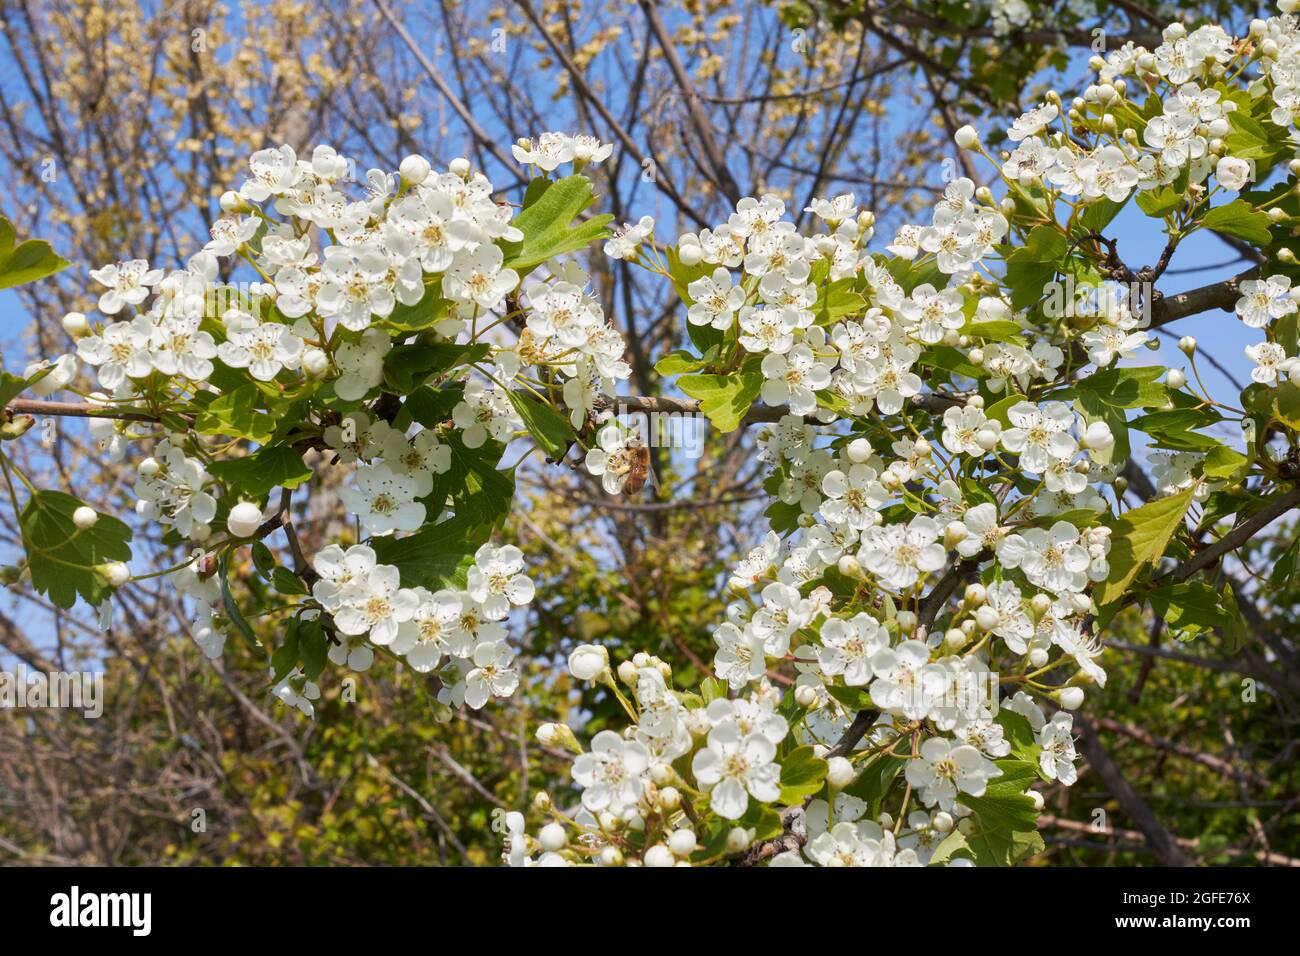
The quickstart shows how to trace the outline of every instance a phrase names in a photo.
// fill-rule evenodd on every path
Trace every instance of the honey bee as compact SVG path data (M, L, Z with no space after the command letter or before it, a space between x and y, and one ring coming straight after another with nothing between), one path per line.
M643 488L650 472L650 457L648 447L639 440L634 440L625 448L628 462L628 471L623 491L628 494L635 494Z

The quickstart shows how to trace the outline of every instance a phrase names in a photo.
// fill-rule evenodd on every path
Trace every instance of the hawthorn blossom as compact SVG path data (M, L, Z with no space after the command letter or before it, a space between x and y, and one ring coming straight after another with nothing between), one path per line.
M506 617L511 607L528 604L533 598L535 590L532 580L521 573L524 567L523 552L514 545L496 546L484 543L475 553L473 565L469 568L467 590L471 598L481 604L485 616L490 620L500 620Z
M710 791L710 808L724 819L739 819L745 812L751 795L757 800L765 802L776 800L780 794L780 767L774 763L777 747L765 736L757 731L744 734L734 722L723 722L709 733L707 745L696 753L692 761L691 770L699 784Z
M942 810L953 811L958 793L967 793L977 797L984 795L989 779L1001 775L1002 771L986 758L974 747L964 744L954 746L951 740L941 737L929 737L921 745L918 759L909 760L905 768L905 779L916 791L921 802L928 806L938 805Z

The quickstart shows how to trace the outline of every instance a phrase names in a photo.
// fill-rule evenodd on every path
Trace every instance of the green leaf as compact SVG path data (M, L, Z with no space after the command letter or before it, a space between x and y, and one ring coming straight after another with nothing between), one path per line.
M1012 756L1038 770L1038 763L1041 747L1037 742L1036 737L1027 719L1020 714L1005 708L999 708L995 720L1003 729L1005 739L1010 743Z
M509 398L530 433L550 461L557 461L565 455L576 436L569 420L550 406L523 392L509 391Z
M322 672L327 661L328 649L328 638L320 622L315 620L302 621L299 632L299 647L303 668L303 672L307 679L316 680Z
M686 350L675 350L659 360L654 367L657 373L664 376L670 376L698 371L708 364L704 359L696 356Z
M1160 366L1145 367L1118 367L1106 369L1079 381L1072 388L1053 393L1053 398L1066 394L1091 395L1103 404L1119 409L1161 407L1168 401L1169 391L1167 386L1156 381L1166 370Z
M512 223L525 235L519 243L503 243L504 267L514 269L522 275L554 256L584 248L591 243L611 235L605 227L613 219L612 215L597 216L575 226L569 224L594 201L591 181L584 176L575 175L557 181L535 180L530 184L524 207Z
M828 770L828 762L814 754L813 746L803 745L790 752L781 762L781 786L780 803L789 806L801 802L821 789Z
M269 579L276 567L276 561L270 549L261 541L255 541L250 548L250 552L256 571L264 578Z
M260 642L243 615L231 592L229 580L229 552L220 559L219 566L219 576L221 588L221 596L223 609L227 617L238 633L252 649L260 652Z
M1139 208L1149 216L1156 218L1162 218L1180 207L1184 201L1184 195L1168 185L1155 189L1138 192L1136 201Z
M295 617L287 627L284 642L276 649L271 658L272 673L271 684L277 684L287 676L298 663L300 655L299 639L301 626L299 620Z
M1124 203L1102 198L1088 206L1079 220L1086 230L1098 232L1105 228L1115 217L1123 207Z
M1207 479L1231 479L1249 468L1250 461L1246 456L1223 444L1219 444L1208 453L1203 464L1203 473Z
M440 434L441 441L451 449L451 466L446 473L435 476L432 491L425 499L429 520L433 520L448 504L456 514L480 524L495 525L509 512L515 489L513 470L500 470L496 467L503 453L503 445L490 441L475 449L466 448L459 432Z
M380 563L398 566L404 587L422 586L434 591L443 588L461 588L465 586L467 570L472 563L474 552L490 538L491 525L477 523L466 517L458 515L438 524L428 526L402 539L386 537L371 541Z
M34 493L21 512L20 525L33 587L59 607L71 610L79 596L90 605L97 605L109 595L112 589L98 568L105 563L130 560L132 532L128 526L116 518L101 514L90 528L78 529L73 520L73 513L84 504L81 500L59 491L43 490Z
M276 421L272 416L256 408L262 401L261 393L250 383L215 398L200 411L195 421L195 429L198 433L208 435L222 435L250 440L260 444L268 441L276 429Z
M990 320L981 322L969 323L962 329L962 333L973 338L979 338L990 341L1003 342L1021 339L1024 330L1018 323L1008 320Z
M1239 621L1239 615L1224 606L1223 597L1213 586L1197 581L1165 584L1153 590L1148 597L1156 614L1173 630L1222 628L1225 632L1232 630Z
M1151 501L1140 507L1127 512L1111 523L1111 549L1108 557L1109 571L1107 579L1093 592L1097 605L1103 607L1116 603L1121 599L1138 573L1147 565L1159 560L1174 534L1183 524L1185 516L1192 502L1195 489L1195 485L1180 493Z
M384 380L392 391L400 395L407 395L433 377L443 375L455 368L482 360L490 353L491 347L487 343L457 344L440 342L431 344L420 343L398 346L390 351L384 361Z
M252 454L236 459L213 462L208 469L213 476L226 483L242 494L253 497L261 497L276 487L294 489L313 476L312 469L304 463L302 454L288 446L263 447Z
M1277 420L1293 430L1300 431L1300 388L1288 382L1272 390L1271 412Z
M844 792L863 800L871 807L871 816L876 815L882 802L909 759L890 755L880 755L866 763L856 779L845 788Z
M1237 237L1258 245L1265 245L1270 241L1269 221L1265 212L1253 210L1249 203L1241 199L1237 199L1232 202L1209 210L1202 219L1204 226L1218 232Z
M816 324L827 325L840 320L847 316L864 313L867 307L867 300L860 294L853 290L853 279L847 278L825 284L821 287L818 299L813 308Z
M977 797L963 793L957 799L971 809L974 828L966 837L966 843L978 866L1010 866L1027 856L1042 850L1045 846L1037 832L1038 813L1033 799L1024 791L1037 776L1036 768L1021 760L996 760L1003 774L989 783L983 796Z
M715 427L724 433L737 429L760 393L764 380L762 372L752 371L725 375L694 374L681 376L676 384L686 394L700 401L701 410Z
M41 279L68 267L71 263L54 252L49 243L43 240L28 240L16 245L16 234L8 219L0 216L0 289L6 289Z
M286 567L280 566L274 568L271 575L271 581L277 592L285 596L304 595L308 593L307 587L299 576Z

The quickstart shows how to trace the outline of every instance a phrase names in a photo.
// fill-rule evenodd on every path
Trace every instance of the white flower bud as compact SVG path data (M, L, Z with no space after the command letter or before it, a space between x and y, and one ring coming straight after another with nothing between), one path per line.
M630 686L636 682L638 675L638 669L632 662L624 661L617 669L618 678L624 683Z
M979 627L985 631L989 631L998 626L1000 620L1000 616L996 610L988 605L985 605L980 607L976 613L976 621Z
M240 196L238 192L231 190L227 190L220 195L219 204L221 209L227 213L238 213L247 211L251 208L245 200Z
M602 848L598 856L598 861L602 866L611 867L622 866L624 861L623 855L617 847L610 845Z
M81 506L76 508L73 514L73 523L78 529L85 530L94 526L98 519L98 515L95 510L87 506Z
M795 699L797 704L804 709L808 709L813 707L817 704L818 696L816 691L812 686L806 685L800 685L795 690Z
M653 782L659 787L664 788L674 780L675 774L670 764L663 762L655 762L650 769L650 775Z
M863 573L860 562L853 554L847 554L842 556L838 559L837 566L838 571L847 577L858 579L863 577Z
M79 312L69 312L63 317L62 325L66 333L74 339L82 338L88 336L91 330L86 316Z
M550 746L554 744L558 737L558 729L555 723L544 723L537 728L535 735L538 742L545 746Z
M985 356L983 350L979 348L972 348L967 354L969 361L974 365L979 366L983 364Z
M229 533L236 538L247 538L254 534L263 521L262 510L254 503L243 501L232 507L226 522Z
M137 468L138 474L142 477L152 477L158 473L160 469L160 465L155 458L150 457L141 461Z
M960 628L951 628L945 632L945 642L950 649L955 651L960 649L965 646L968 641L968 637Z
M994 430L987 428L981 428L976 433L976 441L980 448L987 452L995 451L999 443L999 434Z
M950 832L955 824L955 822L951 814L945 811L939 811L932 817L932 825L934 829L941 833L946 833Z
M677 788L669 786L661 789L659 793L659 805L661 809L667 812L675 811L681 804L681 793Z
M957 146L962 149L970 149L978 143L979 139L979 134L973 126L969 125L964 125L955 132L954 140Z
M1099 451L1103 451L1113 446L1114 442L1114 437L1107 423L1103 421L1097 421L1088 425L1080 441L1081 445L1085 448Z
M690 267L697 265L704 260L704 252L702 247L694 243L681 245L678 250L678 259L684 265Z
M1174 368L1169 370L1166 377L1166 384L1171 388L1177 390L1182 389L1186 384L1186 375L1182 370Z
M537 792L532 799L531 803L534 809L539 812L544 813L549 812L552 805L551 799L547 791L543 790Z
M828 760L828 771L826 779L833 788L841 789L849 785L855 777L855 772L852 764L847 758L836 756Z
M737 826L732 828L729 832L726 839L726 850L731 853L738 853L743 851L749 847L752 841L752 837L751 832L742 827Z
M983 409L985 406L985 400L980 394L973 394L967 399L966 404L967 407L978 409Z
M912 633L915 629L917 624L917 618L914 612L904 610L897 613L897 622L901 633L908 634Z
M681 828L673 832L669 838L668 845L674 854L680 857L687 857L696 849L696 834L691 828Z
M467 178L471 171L471 165L468 159L462 157L453 159L449 164L449 172L462 178Z
M1066 710L1075 710L1083 703L1085 695L1083 688L1070 686L1060 689L1052 694L1053 698Z
M858 438L851 441L847 447L847 453L850 460L855 463L859 464L868 461L873 453L873 448L869 441L864 438Z
M417 154L413 154L404 157L399 166L399 173L404 184L414 186L422 183L430 176L431 166L427 159Z
M1046 665L1049 659L1049 655L1046 649L1042 648L1035 648L1030 651L1028 659L1030 666L1036 668L1040 668Z
M190 538L197 542L202 542L207 540L211 534L211 525L205 522L194 522L191 527Z
M120 587L127 583L130 578L130 574L129 569L125 563L121 562L111 562L101 566L102 572L105 578L112 587Z
M311 346L302 353L302 366L307 375L313 378L318 378L326 373L329 367L329 358L323 350Z
M1178 348L1186 354L1190 356L1195 352L1197 345L1197 340L1191 336L1183 336L1178 343Z
M661 843L651 847L644 853L643 860L647 867L667 867L675 865L676 860L671 850L665 845Z
M1035 811L1041 811L1044 806L1044 798L1040 792L1031 789L1028 794L1033 801Z
M538 840L543 850L550 852L556 852L564 848L567 843L567 836L563 826L557 823L553 822L543 826L538 835Z
M964 597L965 603L974 607L978 607L985 604L987 600L987 590L981 583L972 583L965 588Z
M958 520L949 523L945 529L944 536L944 545L946 549L951 550L958 544L969 536L969 531L963 522Z
M568 660L568 667L571 674L580 680L587 681L595 680L608 670L609 664L608 650L603 645L583 644L575 648L570 654Z
M914 450L918 455L927 456L932 453L932 446L930 442L923 437L918 437L914 443Z
M1051 599L1047 594L1039 593L1034 595L1030 602L1031 609L1035 618L1040 618L1050 610L1052 603Z

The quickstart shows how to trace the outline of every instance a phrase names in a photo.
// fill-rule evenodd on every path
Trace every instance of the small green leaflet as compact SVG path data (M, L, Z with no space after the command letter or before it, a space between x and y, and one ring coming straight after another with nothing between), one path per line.
M261 393L250 383L215 398L198 414L194 429L200 434L213 435L223 435L263 443L270 439L275 430L276 422L270 415L256 408L262 401Z
M0 289L6 289L45 278L69 266L70 262L55 253L49 243L44 240L30 239L17 244L15 231L8 218L0 217Z
M1269 221L1265 212L1253 210L1249 203L1239 198L1228 204L1210 209L1202 219L1204 226L1218 232L1240 238L1257 245L1266 245L1270 242Z
M561 254L581 249L598 240L611 235L605 227L614 217L606 213L573 226L569 224L594 201L591 181L583 176L575 175L557 181L535 180L529 186L524 207L512 223L525 235L521 242L504 244L505 268L513 268L522 275L549 259Z
M821 789L828 770L828 764L826 760L816 756L811 746L805 745L795 749L782 759L780 780L781 784L780 803L789 806L801 803L806 798L816 793Z
M694 374L681 376L677 383L679 388L689 396L700 401L701 410L715 427L724 432L730 432L738 428L761 391L765 379L760 371L734 373L727 375Z
M1097 587L1094 597L1104 620L1109 620L1113 610L1108 614L1105 609L1122 598L1137 575L1145 566L1158 560L1163 554L1175 532L1182 526L1196 489L1194 485L1180 493L1151 501L1122 515L1111 523L1111 549L1108 557L1109 571L1107 579Z
M576 437L569 420L550 406L523 392L511 391L507 394L530 434L551 461L556 461L563 457Z
M222 605L226 615L239 634L251 648L257 651L261 651L260 642L244 617L230 590L229 573L229 554L223 555L219 563L219 574L221 589Z

